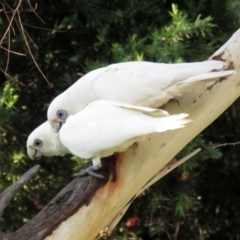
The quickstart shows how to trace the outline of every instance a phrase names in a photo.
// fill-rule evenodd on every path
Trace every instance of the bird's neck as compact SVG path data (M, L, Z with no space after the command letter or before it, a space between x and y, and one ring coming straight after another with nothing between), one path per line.
M69 112L75 113L81 110L91 102L95 100L99 99L94 90L93 83L93 81L94 79L86 77L80 79L68 89L70 90L66 92L66 97L69 103L76 103L74 104L70 104L72 105L68 107L72 110Z

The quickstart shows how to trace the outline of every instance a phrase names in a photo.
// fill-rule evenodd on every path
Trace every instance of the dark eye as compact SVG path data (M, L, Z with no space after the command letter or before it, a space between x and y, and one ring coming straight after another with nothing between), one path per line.
M34 141L34 145L39 148L41 148L43 146L43 142L39 139L35 139Z
M68 116L68 115L67 111L63 110L58 110L57 113L57 117L62 120L66 120Z

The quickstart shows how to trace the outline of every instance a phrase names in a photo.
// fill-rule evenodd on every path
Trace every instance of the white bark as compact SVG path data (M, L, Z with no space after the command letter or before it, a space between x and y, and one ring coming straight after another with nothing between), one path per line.
M201 151L200 147L191 153L179 160L175 159L176 158L173 159L162 169L144 186L141 189L128 204L124 207L107 227L103 231L103 233L108 234L106 235L110 236L112 232L119 222L130 206L133 201L146 190L151 186L162 178L176 168Z
M182 112L189 113L190 117L193 121L184 128L176 131L171 131L161 134L156 134L149 136L148 140L120 155L120 158L117 163L117 182L109 182L103 187L99 189L88 207L85 206L81 208L72 216L60 225L47 240L78 240L76 239L89 240L94 239L101 230L105 228L139 190L177 154L181 149L210 124L234 102L240 96L240 29L232 37L228 42L215 53L212 57L226 61L228 67L233 68L238 72L222 81L218 81L215 85L206 90L206 85L204 84L187 93L179 99L180 106L175 102L170 103L164 108L171 113L178 113Z

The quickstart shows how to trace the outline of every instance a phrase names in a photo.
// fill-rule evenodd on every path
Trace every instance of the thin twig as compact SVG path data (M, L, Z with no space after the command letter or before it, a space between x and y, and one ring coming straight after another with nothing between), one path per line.
M9 22L8 26L3 36L0 41L0 47L4 49L8 52L7 57L7 63L4 72L1 68L0 70L6 75L7 75L8 66L9 66L10 57L11 49L10 42L11 44L10 33L10 28L12 28L13 29L13 33L15 34L15 30L14 29L12 25L14 20L15 21L20 32L23 38L29 53L35 65L42 76L47 82L50 87L53 87L53 84L49 82L49 81L39 66L33 54L30 46L29 45L28 38L37 50L39 48L38 47L25 29L24 29L21 18L20 11L19 9L22 3L22 0L19 0L17 6L14 10L7 4L5 0L3 0L3 4L1 1L0 3L2 4L5 15ZM27 0L29 6L31 10L43 24L45 24L44 22L41 18L36 12L37 7L37 3L34 9L29 1L31 0ZM7 35L8 33L8 49L1 47L2 42L3 42ZM9 17L7 12L5 8L6 5L9 9L12 14L11 20ZM17 14L17 20L16 17L15 17Z
M7 0L3 0L4 4L5 5L9 8L11 12L15 11L9 6L11 5L7 5L9 4L5 1Z
M2 69L0 67L0 70L4 75L10 79L14 78L8 74Z
M7 34L10 29L11 26L16 14L17 13L20 6L22 2L22 0L19 0L18 4L14 11L13 10L13 14L8 26L7 29L4 34L0 41L0 45L1 45Z
M40 27L34 26L24 22L22 22L23 25L29 27L36 29L38 29L46 31L53 31L54 29ZM62 32L60 33L64 32L67 32L67 30L54 30L57 32ZM17 19L16 21L18 22Z
M2 46L0 46L0 48L4 49L5 51L9 51L9 52L14 54L17 55L22 56L26 56L26 54L16 52L6 48Z
M27 39L25 32L26 32L22 24L21 23L21 17L19 13L20 12L17 12L19 23L21 30L22 35L24 39L26 45L30 55L34 63L38 70L41 74L45 80L46 80L50 87L54 86L49 82L49 81L45 75L40 68L33 55Z
M24 28L23 29L26 35L32 43L37 50L38 50L38 47L30 36Z
M7 77L11 79L12 77L4 71L4 70L0 68L0 71Z
M8 31L8 42L7 57L7 62L5 68L5 72L7 72L9 64L10 58L10 51L9 51L11 48L11 40L10 42L11 38L11 31Z
M212 147L212 149L218 148L219 147L232 145L233 146L240 144L240 142L236 142L234 143L226 143L222 144Z
M23 25L22 21L17 21L19 20L15 19L14 20L18 29L22 36L24 36L24 34L26 35L26 39L29 38L29 39L37 50L38 48L38 47L32 39L28 33L23 26ZM20 16L20 12L18 12L18 16ZM29 43L25 41L26 45Z
M28 1L29 6L32 11L40 21L44 24L45 24L45 23L41 17L36 13L37 6L37 2L35 5L35 9L33 8L29 0Z
M7 12L5 8L5 4L1 2L0 3L2 4L3 8L3 12L4 12L6 17L9 22L10 22L10 19ZM14 36L15 34L15 30L13 26L11 24L10 28L11 26Z

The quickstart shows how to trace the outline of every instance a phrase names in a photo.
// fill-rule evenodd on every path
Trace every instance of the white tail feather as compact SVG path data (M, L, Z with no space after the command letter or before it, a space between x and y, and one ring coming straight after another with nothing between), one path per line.
M188 119L184 119L189 115L187 114L183 113L181 114L173 115L164 117L156 120L158 120L157 127L157 131L159 132L163 132L168 130L172 130L185 127L186 124L190 122L192 122L192 120Z
M225 77L236 73L236 71L232 70L226 70L228 71L212 72L206 73L194 76L187 79L179 83L179 85L186 83L188 83L204 80L211 80L215 78Z

